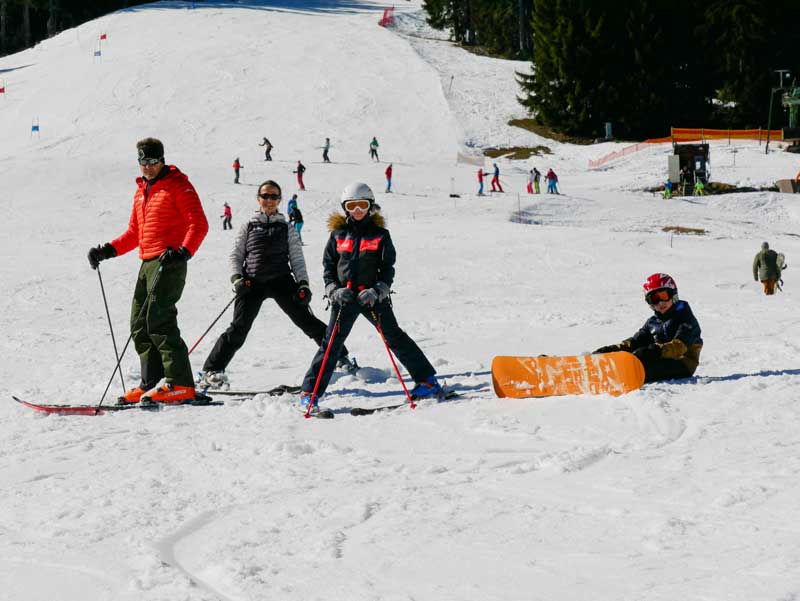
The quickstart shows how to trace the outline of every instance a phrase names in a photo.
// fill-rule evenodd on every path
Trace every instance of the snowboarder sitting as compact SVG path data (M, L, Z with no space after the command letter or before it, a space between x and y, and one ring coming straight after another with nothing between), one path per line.
M766 241L761 244L761 250L755 255L752 268L754 280L762 282L765 295L774 295L776 284L781 278L781 270L784 266L779 264L779 256L777 252L769 248L769 244Z
M334 368L329 361L321 368L334 331L336 332L330 351L333 357L337 355L359 315L381 328L387 344L407 370L417 385L410 393L419 398L444 395L435 375L436 371L415 342L400 328L394 315L390 298L390 289L394 279L396 252L382 215L375 210L374 194L367 184L357 182L346 186L341 195L341 205L346 214L334 213L329 220L330 236L323 255L323 269L326 294L332 304L331 316L325 336L305 376L299 401L300 407L305 411L309 409L312 393L316 392L310 413L318 413L317 399L325 393Z
M656 273L647 278L643 286L646 301L654 313L634 335L620 343L598 348L594 353L607 353L621 351L630 352L640 359L645 368L645 382L651 382L692 377L698 366L702 346L701 329L687 302L679 299L677 287L673 279L668 274Z
M231 280L236 297L233 320L227 330L220 337L203 365L203 373L198 384L207 388L219 388L225 386L228 380L225 370L235 354L244 343L264 301L269 298L274 299L282 311L310 338L320 345L326 330L325 324L313 315L309 307L311 296L303 251L296 231L277 210L281 199L281 188L275 181L267 180L259 186L257 198L259 209L249 222L241 226L230 256ZM347 349L342 346L339 355L339 367L358 369L348 358Z

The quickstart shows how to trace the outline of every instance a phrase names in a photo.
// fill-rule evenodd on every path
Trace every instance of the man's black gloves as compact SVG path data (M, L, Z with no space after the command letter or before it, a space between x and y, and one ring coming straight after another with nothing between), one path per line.
M169 247L160 255L159 260L164 266L180 262L187 262L191 257L191 253L183 245L180 248L176 250Z
M650 344L649 346L638 348L632 352L642 363L651 362L661 358L661 348L656 344Z
M619 345L610 345L606 346L603 346L595 350L592 354L602 354L616 352L620 350Z
M294 302L301 306L308 306L311 300L312 294L307 282L305 280L301 280L297 283L297 287L293 298Z
M117 252L109 242L103 245L91 248L88 254L88 260L91 267L96 270L98 267L100 262L117 256Z

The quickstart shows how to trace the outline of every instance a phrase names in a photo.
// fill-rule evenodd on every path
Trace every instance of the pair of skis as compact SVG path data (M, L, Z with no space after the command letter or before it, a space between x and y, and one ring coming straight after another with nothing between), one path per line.
M138 409L143 410L158 411L164 407L185 406L223 406L225 401L216 401L211 397L207 397L208 401L200 403L194 402L167 404L160 404L142 407L138 404L112 405L104 406L58 404L42 404L23 400L16 396L11 397L21 405L41 413L60 415L81 415L85 416L102 415L106 413ZM250 398L262 394L273 396L280 396L286 394L296 394L300 392L301 386L281 385L271 389L262 391L212 390L213 395ZM408 406L408 401L374 408L352 407L349 413L354 416L360 416L371 415L375 413L389 411L403 407ZM335 415L331 409L323 409L312 416L321 419L332 419ZM443 398L447 400L457 397L457 393L453 391L447 391Z

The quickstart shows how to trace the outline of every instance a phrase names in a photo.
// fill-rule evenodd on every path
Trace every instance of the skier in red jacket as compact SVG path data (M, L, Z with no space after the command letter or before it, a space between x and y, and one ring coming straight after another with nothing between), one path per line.
M240 169L244 168L243 167L240 162L238 157L237 157L234 162L232 166L235 172L235 177L234 182L235 184L239 184Z
M155 138L147 138L137 142L138 158L142 177L138 178L128 229L112 242L89 249L88 258L91 267L96 270L100 262L126 253L138 247L141 263L135 287L131 311L131 337L141 361L141 383L119 400L123 403L181 403L195 401L194 379L186 345L179 334L176 305L183 292L187 271L187 262L197 251L208 231L208 223L199 198L188 178L175 165L165 165L163 144ZM155 388L163 376L166 385Z

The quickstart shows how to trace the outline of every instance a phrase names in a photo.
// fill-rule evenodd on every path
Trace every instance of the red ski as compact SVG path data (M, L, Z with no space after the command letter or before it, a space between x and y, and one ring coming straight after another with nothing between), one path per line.
M97 406L85 405L43 404L32 403L11 395L14 400L24 406L39 412L47 414L66 415L83 415L87 416L102 415L108 412L120 411L133 409L161 411L162 403L153 407L142 407L138 404L116 405L101 406L98 410ZM197 406L219 406L225 404L220 401L213 401L200 405L196 405L189 403L173 404L168 406L184 405Z

